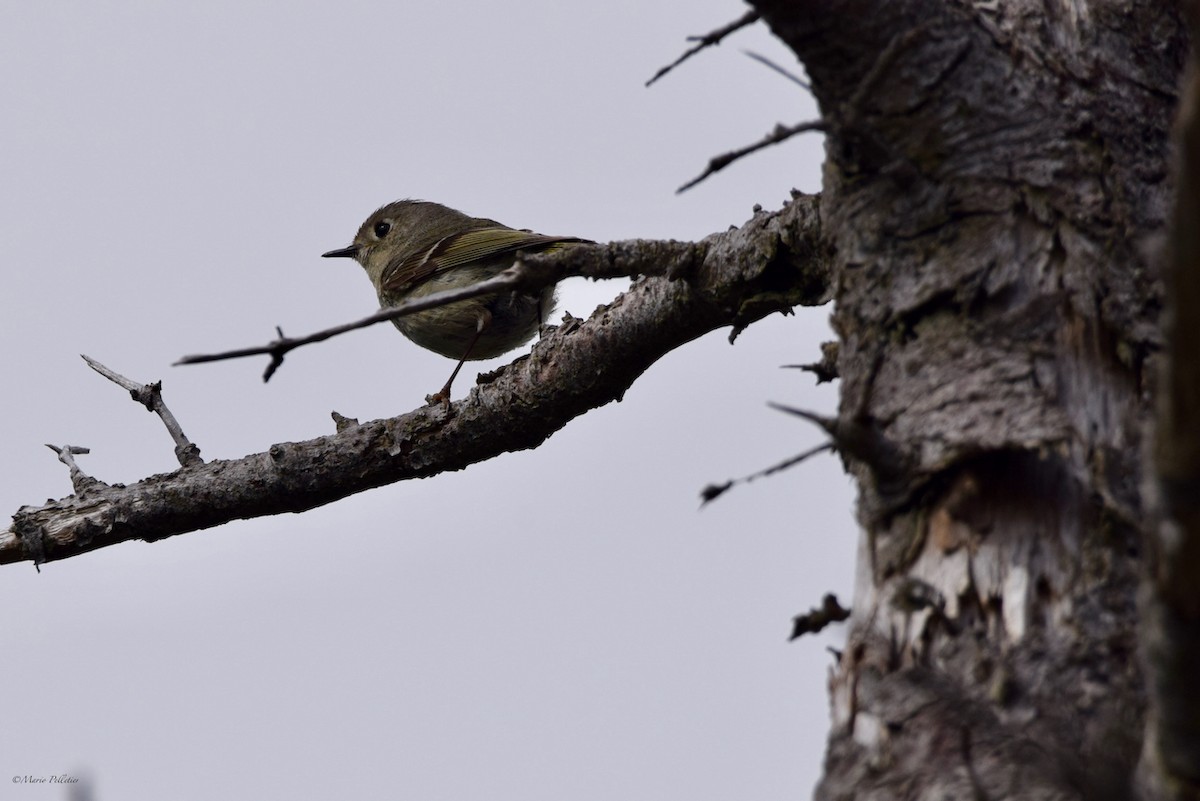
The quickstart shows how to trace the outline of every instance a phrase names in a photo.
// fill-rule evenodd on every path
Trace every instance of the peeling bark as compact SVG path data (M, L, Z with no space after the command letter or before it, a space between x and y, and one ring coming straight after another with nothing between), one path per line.
M752 5L805 64L828 127L822 216L835 255L835 293L842 420L871 429L902 456L885 466L866 458L848 459L859 482L863 538L849 645L831 682L834 724L820 799L975 798L1119 798L1133 793L1147 707L1147 687L1138 653L1138 590L1145 544L1145 434L1152 419L1155 371L1163 349L1161 271L1151 237L1165 231L1170 203L1169 132L1188 40L1177 8L1169 2L956 2L859 0L802 2L760 0Z

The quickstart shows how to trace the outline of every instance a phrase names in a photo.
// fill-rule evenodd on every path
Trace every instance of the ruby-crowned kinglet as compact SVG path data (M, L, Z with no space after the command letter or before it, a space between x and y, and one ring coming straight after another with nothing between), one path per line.
M566 244L589 242L578 238L547 236L516 230L489 219L471 217L431 201L400 200L384 206L366 218L350 246L324 253L324 257L352 257L362 265L378 294L381 306L394 306L403 301L446 290L468 286L495 276L512 265L518 251L533 252L555 250ZM548 286L537 297L515 292L487 295L404 316L393 321L401 333L420 346L459 361L444 388L432 398L448 401L450 386L465 360L493 358L523 345L534 336L554 306L555 286Z

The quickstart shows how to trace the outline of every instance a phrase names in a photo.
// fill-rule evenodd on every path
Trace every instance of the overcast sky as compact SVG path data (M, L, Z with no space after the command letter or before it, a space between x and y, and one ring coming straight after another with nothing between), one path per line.
M822 441L814 428L766 408L767 400L832 412L837 390L780 365L817 360L828 308L759 322L730 347L724 330L670 354L615 403L579 418L535 451L506 455L462 472L382 488L306 513L236 523L151 544L133 542L42 567L2 567L0 799L66 799L63 785L13 783L13 778L72 775L93 788L95 801L250 799L778 800L807 797L819 773L828 723L825 682L838 632L787 643L791 618L835 590L848 602L856 535L851 484L828 454L697 509L702 486L762 468ZM166 400L207 459L232 458L332 432L331 409L366 421L410 411L443 382L452 364L382 325L294 353L267 386L261 360L171 368L180 355L265 343L275 328L299 335L373 312L376 297L357 264L318 256L347 243L366 214L396 197L429 198L518 227L603 241L631 238L696 239L747 220L755 203L778 209L791 188L818 191L822 154L819 137L799 138L733 166L680 197L673 192L716 155L816 113L802 89L742 54L748 48L790 66L793 60L762 26L738 34L648 89L642 83L698 35L742 15L740 2L486 3L4 2L0 3L0 243L6 262L0 308L4 385L0 501L5 514L71 493L68 474L43 443L90 446L80 465L99 480L128 483L175 467L170 440L159 422L84 365L83 352L140 381L163 380ZM563 285L559 309L584 317L622 287L576 280ZM455 395L467 392L475 374L512 358L465 367Z

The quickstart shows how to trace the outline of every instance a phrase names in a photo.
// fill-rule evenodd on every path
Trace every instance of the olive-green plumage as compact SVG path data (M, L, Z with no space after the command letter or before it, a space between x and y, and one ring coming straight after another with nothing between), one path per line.
M383 306L393 306L409 299L477 283L495 276L512 265L517 253L555 250L566 244L588 242L579 238L546 236L513 229L489 219L472 217L433 202L402 200L385 205L367 218L360 228L351 246L323 254L327 257L353 257L363 266ZM515 292L477 297L395 319L396 328L416 344L458 361L493 358L523 345L535 335L554 306L555 287L550 286L535 297ZM450 381L443 390L448 397Z

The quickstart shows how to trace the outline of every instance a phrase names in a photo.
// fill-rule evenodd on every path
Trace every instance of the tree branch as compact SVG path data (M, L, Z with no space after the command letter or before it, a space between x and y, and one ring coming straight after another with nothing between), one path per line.
M793 617L793 629L788 641L794 640L806 634L818 633L832 623L843 622L850 617L851 611L842 607L834 593L827 593L823 598L821 606L815 607L807 613Z
M148 384L141 384L125 377L86 355L81 355L86 363L97 372L128 391L133 400L159 416L175 443L175 455L182 466L191 466L203 462L199 448L187 438L177 420L162 399L161 380Z
M286 353L303 346L317 343L349 332L464 300L495 293L521 291L535 294L544 287L571 277L602 279L643 275L664 275L670 277L685 274L704 257L703 246L672 242L669 250L664 250L663 243L647 240L632 240L600 246L590 243L560 251L542 254L518 254L522 257L510 267L492 278L473 284L430 294L381 309L364 318L294 338L284 336L277 326L278 339L264 345L246 347L218 353L189 355L177 360L176 365L196 364L267 354L272 358L262 377L265 383L282 364Z
M505 452L534 448L576 416L620 397L643 371L672 349L722 326L742 327L775 312L826 302L831 295L828 254L821 236L817 196L799 196L777 213L759 213L741 228L708 237L702 243L642 242L564 251L565 261L608 265L627 274L668 273L636 281L628 291L580 325L564 325L463 400L456 402L448 419L439 408L424 407L398 417L347 426L339 433L299 443L281 443L238 460L210 462L151 477L126 487L96 486L41 507L21 507L10 530L0 532L0 564L25 560L54 561L134 538L151 541L240 519L310 509L376 486L462 468Z
M681 193L697 185L711 175L721 170L740 159L772 145L781 143L800 133L813 131L824 132L828 130L828 125L823 119L798 123L791 126L777 125L772 131L757 142L712 158L702 173L678 188L675 193Z
M742 28L751 25L761 17L757 10L750 10L738 19L705 35L688 37L688 41L696 41L696 45L686 51L673 62L661 68L644 84L647 88L692 56L704 49L719 44L725 37Z
M702 507L719 497L735 485L749 483L759 478L767 477L786 470L807 460L813 456L826 451L833 450L834 446L833 442L826 442L790 457L769 467L736 479L730 479L720 484L710 484L701 490Z

